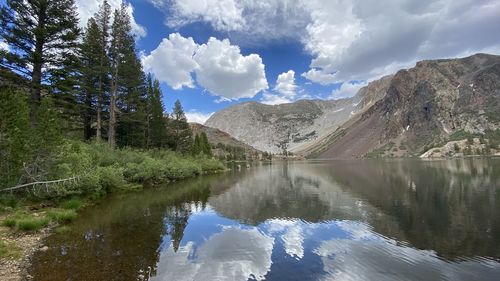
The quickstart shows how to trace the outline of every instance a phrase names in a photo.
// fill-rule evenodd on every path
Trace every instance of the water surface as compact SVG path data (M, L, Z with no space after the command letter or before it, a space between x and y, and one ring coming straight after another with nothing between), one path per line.
M276 163L271 165L261 165L221 175L202 177L163 187L154 188L135 193L115 195L95 206L82 211L68 233L51 235L45 242L50 250L35 254L30 272L38 280L337 280L500 280L500 160L486 159L431 161L403 160L374 160Z

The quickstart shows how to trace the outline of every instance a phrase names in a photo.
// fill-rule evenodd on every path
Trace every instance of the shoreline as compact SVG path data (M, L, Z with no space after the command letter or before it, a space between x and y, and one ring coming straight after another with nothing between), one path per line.
M0 223L0 242L5 242L7 249L12 251L11 256L0 257L0 280L5 281L30 281L34 279L28 272L31 265L31 260L34 254L39 251L44 251L48 249L44 244L44 239L53 234L54 230L65 225L55 222L51 222L46 226L38 230L25 232L20 230L10 228ZM26 210L35 217L43 217L47 212L51 210L52 206L47 206L39 208L34 204L28 204L19 208ZM206 171L194 177L188 177L178 180L167 181L162 184L167 184L209 175L221 174L232 170L228 168L223 170L213 171ZM85 200L82 208L90 208L95 204L101 200L112 194L119 193L137 192L139 190L123 190L108 194L96 200ZM15 210L9 210L0 215L0 222L3 222L8 217L17 211ZM143 189L152 187L144 182ZM45 203L38 203L42 205Z

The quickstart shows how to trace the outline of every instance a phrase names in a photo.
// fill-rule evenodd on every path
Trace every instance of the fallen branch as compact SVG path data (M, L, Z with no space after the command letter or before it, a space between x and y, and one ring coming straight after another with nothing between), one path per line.
M0 192L12 191L32 186L34 187L37 185L45 185L46 187L50 184L53 184L65 182L69 181L76 180L79 178L77 177L70 177L72 178L63 179L48 181L41 181L35 182L19 185L13 187L0 190Z

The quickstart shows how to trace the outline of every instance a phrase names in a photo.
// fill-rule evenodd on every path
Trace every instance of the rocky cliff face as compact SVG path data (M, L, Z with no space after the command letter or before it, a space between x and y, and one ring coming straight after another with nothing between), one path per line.
M432 147L447 140L453 133L464 132L471 134L481 134L499 129L500 113L500 56L480 54L460 59L425 61L420 62L412 69L399 71L390 81L386 94L356 121L330 136L330 142L322 147L317 147L315 154L325 158L350 158L370 155L381 156L416 156L425 151L427 147Z
M250 102L230 107L215 114L207 121L206 125L227 132L239 140L264 151L279 153L285 150L304 155L323 158L351 158L376 155L383 156L416 156L423 152L426 148L446 141L450 135L461 131L471 134L481 134L498 129L500 120L500 56L478 54L473 56L461 59L435 60L418 62L415 67L375 81L363 88L352 98L326 101L318 100L304 100L293 103L273 106Z
M363 112L383 96L391 77L386 77L369 85L352 98L336 100L301 100L294 103L277 105L267 105L254 102L243 103L222 110L213 115L205 124L210 127L217 128L228 133L237 139L263 151L281 154L284 150L297 153L308 150L336 130L349 119Z

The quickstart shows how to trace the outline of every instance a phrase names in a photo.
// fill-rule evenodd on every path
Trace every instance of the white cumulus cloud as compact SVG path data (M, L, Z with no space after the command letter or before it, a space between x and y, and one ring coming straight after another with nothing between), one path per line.
M193 55L198 47L197 45L191 37L185 38L177 33L171 33L168 38L164 38L157 48L151 52L148 56L142 55L142 63L145 71L154 73L159 80L165 82L174 89L180 89L184 86L191 88L195 87L191 72L197 67L197 63L193 59Z
M192 73L196 73L196 83L222 100L236 100L242 98L251 98L261 91L268 89L268 85L265 73L265 67L260 56L255 54L243 55L239 47L231 44L229 40L221 40L211 37L206 44L198 45L190 38L185 38L177 33L170 35L168 39L164 39L160 45L148 55L143 54L142 60L145 70L154 73L157 78L167 83L174 89L179 89L184 86L194 87Z
M357 94L358 91L362 88L368 85L368 83L366 82L357 82L352 81L348 82L344 82L338 89L332 91L332 95L330 96L334 99L345 98L351 97Z
M205 113L193 110L192 110L185 113L188 122L193 123L198 123L203 125L214 113L215 112Z
M229 40L225 39L221 41L212 37L207 43L200 46L193 57L199 67L195 70L197 82L206 89L215 95L220 97L225 100L234 100L242 98L251 98L261 91L267 89L268 85L265 73L265 67L260 56L256 54L251 54L247 56L242 55L238 46L231 45Z
M92 1L86 0L75 0L78 12L80 19L80 27L86 27L88 19L98 12L99 6L103 4L103 0ZM134 8L131 3L126 3L127 7L127 12L130 16L132 29L133 34L139 38L145 37L147 35L147 31L144 27L137 23L133 15ZM108 0L112 10L113 11L120 8L124 0Z
M295 83L295 73L292 69L287 72L283 73L278 76L274 90L279 93L287 97L294 97L296 93L296 89L297 87Z
M412 67L417 60L464 56L479 52L500 52L500 37L491 34L497 34L500 29L500 0L426 0L420 1L402 0L204 0L150 0L168 16L166 21L169 26L178 28L191 23L200 22L209 24L215 29L228 35L231 40L240 44L264 44L269 40L295 40L301 42L306 50L313 58L310 64L310 70L301 75L313 82L325 85L355 80L372 80L387 74L391 74L398 69Z

